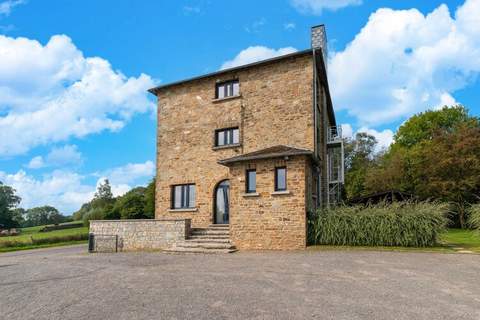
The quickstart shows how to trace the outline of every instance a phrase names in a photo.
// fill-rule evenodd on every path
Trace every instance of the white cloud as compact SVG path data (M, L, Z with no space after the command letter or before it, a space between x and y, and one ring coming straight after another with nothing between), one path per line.
M293 53L297 51L297 49L290 47L286 47L277 49L273 49L263 46L250 46L239 53L234 59L227 61L222 64L221 69L225 69L247 64L279 56L288 54Z
M388 148L392 143L394 134L392 130L388 129L386 129L382 131L377 131L377 130L365 127L363 127L359 129L358 128L357 133L362 132L364 132L375 137L378 143L375 149L376 153L384 150Z
M26 1L24 0L8 0L6 1L0 2L0 16L4 15L5 16L11 15L10 14L13 8L19 5L26 3Z
M85 179L90 175L82 175L74 172L62 170L57 170L45 175L38 179L22 170L12 174L0 171L0 181L16 189L18 194L22 199L20 206L28 208L45 205L51 205L59 209L62 213L69 214L79 209L82 204L92 199L98 184L106 178L110 180L113 196L118 196L123 194L130 190L134 186L146 184L155 174L155 167L152 161L147 161L144 163L132 163L103 172L101 176L92 174L98 178L95 186L85 183Z
M296 24L292 22L288 22L290 23L285 23L284 25L284 29L287 30L292 30L296 28Z
M183 8L182 9L184 14L187 15L197 14L201 13L201 9L200 7L192 6L183 6Z
M453 19L446 5L442 5L429 14L424 16L418 9L404 10L380 9L371 15L367 23L353 41L346 46L345 50L332 54L329 65L330 86L337 109L347 109L350 116L356 117L362 125L371 126L401 120L415 113L444 104L455 104L452 94L475 80L480 70L480 0L467 0L456 12Z
M33 147L53 142L64 141L72 137L81 137L106 130L116 131L121 129L134 114L154 110L154 103L148 99L146 89L153 86L154 82L148 75L142 74L137 78L128 78L119 71L114 71L108 61L98 57L84 57L82 53L72 42L70 38L64 35L53 36L45 46L37 41L25 38L11 38L0 34L0 113L6 114L0 117L0 156L10 156L24 153Z
M375 152L379 152L387 149L393 142L394 133L391 129L386 129L382 131L378 131L367 127L361 127L355 132L350 124L341 124L342 132L342 138L348 138L353 139L356 134L361 132L366 133L375 137L377 141L377 145L375 148Z
M245 31L249 33L256 33L260 32L261 28L266 24L266 19L262 17L261 19L255 21L251 24L244 27Z
M306 14L320 15L323 10L329 10L334 11L344 7L358 5L362 4L362 0L290 0L291 4L299 11Z
M145 163L130 163L126 165L108 170L94 174L101 178L99 179L107 178L114 184L129 184L134 183L137 179L142 178L153 177L155 173L155 166L154 162L150 161L146 161Z
M78 165L83 162L82 155L78 150L77 146L73 145L66 145L60 148L54 147L47 155L44 160L42 156L37 156L31 159L27 167L32 169L36 169L44 167L54 166L59 167L69 165Z

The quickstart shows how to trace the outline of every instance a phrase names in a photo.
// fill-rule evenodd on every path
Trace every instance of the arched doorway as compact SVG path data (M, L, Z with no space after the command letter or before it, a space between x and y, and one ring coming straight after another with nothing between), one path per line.
M216 187L214 194L214 224L229 224L229 191L230 187L229 180L222 180Z

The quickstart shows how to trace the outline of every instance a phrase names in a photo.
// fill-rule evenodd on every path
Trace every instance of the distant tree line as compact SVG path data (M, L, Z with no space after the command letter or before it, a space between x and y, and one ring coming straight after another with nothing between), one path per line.
M44 206L31 208L27 210L17 206L21 203L21 198L16 193L15 189L0 182L0 228L7 228L28 227L40 225L63 223L64 222L72 221L72 218L61 214L57 209L51 206Z
M96 219L145 219L154 218L155 199L155 182L154 178L146 187L136 187L119 197L114 197L112 193L109 181L106 179L99 185L95 194L92 200L82 205L80 209L71 216L62 215L55 207L49 205L27 209L18 207L22 199L16 193L15 189L0 182L0 228L9 228L28 227L52 224L57 224L66 222L82 220L87 224L89 220Z
M467 226L468 208L473 204L480 202L480 122L479 118L471 115L465 107L459 105L451 107L445 107L439 110L431 110L414 115L399 127L394 137L394 142L388 149L381 152L375 152L377 142L374 137L365 133L357 133L355 138L345 140L345 157L346 163L345 186L345 195L347 200L356 197L389 190L397 190L412 194L421 200L430 199L438 200L450 203L454 221L462 227Z
M90 220L115 219L149 219L154 218L155 198L155 178L145 187L136 187L119 197L113 197L109 181L106 178L98 187L96 192L92 200L82 205L80 209L72 215L75 220L83 220L87 225Z

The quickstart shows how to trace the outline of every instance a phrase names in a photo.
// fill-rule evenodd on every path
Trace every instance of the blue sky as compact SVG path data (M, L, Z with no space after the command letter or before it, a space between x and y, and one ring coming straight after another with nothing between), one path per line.
M345 135L361 130L373 133L384 147L390 143L395 129L412 114L444 104L461 103L469 107L473 114L480 114L478 74L480 70L480 0L440 1L297 0L228 2L224 1L135 1L0 0L0 180L15 187L22 197L25 208L49 203L70 214L91 197L99 180L107 177L111 180L115 194L120 194L137 185L147 183L154 175L156 135L155 100L145 91L149 87L217 70L226 65L237 65L309 47L310 26L326 23L329 45L329 77L338 122L344 126Z

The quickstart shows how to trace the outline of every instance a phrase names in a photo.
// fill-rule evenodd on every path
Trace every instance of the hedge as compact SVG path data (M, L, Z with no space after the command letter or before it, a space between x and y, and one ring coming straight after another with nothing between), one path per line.
M390 246L423 247L433 246L437 244L438 236L445 228L447 223L448 204L432 202L399 202L391 204L345 206L341 206L330 209L323 209L309 216L308 237L310 244L365 246Z
M37 245L49 244L66 242L88 240L88 233L83 233L79 234L65 235L59 236L55 236L44 238L35 238L31 237L27 240L12 240L4 241L0 242L0 248L20 247L24 247L28 246Z

